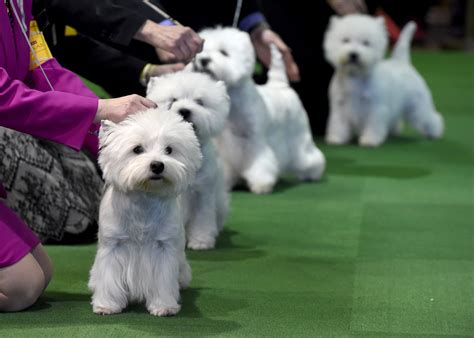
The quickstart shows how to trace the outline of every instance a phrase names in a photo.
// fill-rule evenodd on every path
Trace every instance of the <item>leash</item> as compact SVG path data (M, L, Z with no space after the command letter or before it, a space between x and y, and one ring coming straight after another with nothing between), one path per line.
M15 17L21 29L23 37L24 37L36 62L40 69L43 75L51 90L52 91L54 91L54 89L40 62L38 57L34 49L31 44L29 39L27 35L26 24L26 22L20 19L20 16L19 16L14 2L12 2L12 6L11 7L13 11ZM23 7L21 7L22 14L23 20L25 17ZM18 5L23 4L23 0L19 0L19 1Z

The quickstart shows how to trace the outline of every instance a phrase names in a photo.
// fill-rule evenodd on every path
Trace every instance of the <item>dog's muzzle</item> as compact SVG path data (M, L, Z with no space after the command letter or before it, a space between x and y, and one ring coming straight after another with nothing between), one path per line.
M152 173L152 175L150 177L151 180L159 180L163 178L162 174L164 170L165 167L163 162L158 161L154 161L150 163L150 170Z
M355 52L353 52L349 53L349 55L348 60L349 58L349 63L354 64L358 64L360 59L359 56L359 54Z
M208 64L210 60L210 59L205 58L207 59L203 59L195 60L193 64L193 71L203 73L209 75L212 79L217 81L218 80L214 73L208 68ZM207 60L203 63L198 60Z

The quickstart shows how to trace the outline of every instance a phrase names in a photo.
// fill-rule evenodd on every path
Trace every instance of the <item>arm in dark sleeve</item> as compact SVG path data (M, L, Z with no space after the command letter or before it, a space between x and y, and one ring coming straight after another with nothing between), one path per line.
M147 10L148 6L139 0L37 0L35 3L35 12L42 8L46 8L48 15L53 22L58 22L70 25L85 34L105 42L109 42L123 46L127 46L144 23L148 19L159 22L165 18L152 10Z
M145 88L139 84L139 79L140 75L147 62L141 60L109 46L79 34L80 35L66 37L60 40L54 51L56 57L63 66L77 73L102 87L110 94L114 97L128 95L133 93L143 95L145 94ZM93 62L84 62L84 60L93 60ZM116 80L120 77L120 81Z

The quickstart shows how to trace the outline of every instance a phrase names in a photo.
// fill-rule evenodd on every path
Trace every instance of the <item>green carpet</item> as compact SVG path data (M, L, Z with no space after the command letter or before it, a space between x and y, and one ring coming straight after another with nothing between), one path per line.
M474 54L417 52L413 60L432 89L438 108L446 118L447 132L443 141L425 141L409 131L402 137L391 140L379 149L363 149L356 146L332 147L319 143L328 158L327 174L321 183L299 184L289 179L279 184L274 194L267 196L255 196L243 191L233 193L232 213L216 250L208 252L188 252L193 272L193 281L190 289L182 293L184 306L181 313L175 318L158 318L148 315L142 305L136 305L119 315L100 317L92 313L86 283L95 252L95 245L77 246L51 246L47 248L56 266L54 279L36 306L22 313L0 314L0 337L79 336L96 337L121 336L291 336L298 337L321 336L399 337L404 336L474 336L473 230L474 222L473 170L474 157Z

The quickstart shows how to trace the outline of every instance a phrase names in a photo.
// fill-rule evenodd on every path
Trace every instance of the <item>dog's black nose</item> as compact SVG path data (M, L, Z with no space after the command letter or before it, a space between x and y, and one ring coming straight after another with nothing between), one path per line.
M210 63L211 59L209 58L200 58L200 63L203 68L206 68L209 63Z
M356 61L357 63L359 59L359 55L355 52L351 52L349 55L349 61L355 63Z
M151 171L155 174L161 174L164 170L164 163L159 161L153 161L152 163L151 161L150 167Z
M183 109L179 109L178 113L182 116L185 121L188 121L191 115L191 111L189 109L181 108Z

